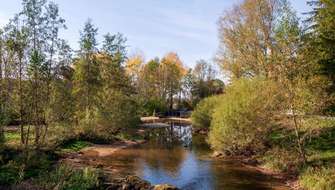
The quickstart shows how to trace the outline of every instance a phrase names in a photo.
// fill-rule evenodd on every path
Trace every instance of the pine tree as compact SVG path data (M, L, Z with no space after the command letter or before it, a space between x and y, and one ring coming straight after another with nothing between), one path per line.
M335 91L335 0L318 0L316 1L310 1L309 4L315 9L310 13L311 17L307 20L310 24L310 32L308 37L310 49L309 53L310 57L314 61L320 66L320 74L328 77L332 83L331 88L330 86L329 91L332 95Z
M98 99L97 94L99 90L100 84L99 64L96 57L98 52L97 48L97 44L96 37L98 29L97 30L89 19L85 24L83 31L81 33L79 57L74 64L75 68L74 79L74 87L73 92L77 102L77 112L76 116L78 121L84 121L84 124L91 126L92 122L96 115Z

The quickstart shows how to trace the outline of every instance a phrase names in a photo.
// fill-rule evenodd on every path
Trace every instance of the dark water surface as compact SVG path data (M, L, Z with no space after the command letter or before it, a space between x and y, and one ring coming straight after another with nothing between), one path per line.
M150 140L148 143L133 148L121 150L109 157L103 158L105 163L108 163L114 170L117 169L119 175L136 175L154 184L171 184L186 190L210 190L214 189L223 190L265 190L269 189L282 190L288 189L277 180L267 176L263 175L256 171L241 166L238 162L217 160L210 158L211 152L203 137L199 136L192 136L192 127L179 124L171 124L167 127L153 128L146 133Z

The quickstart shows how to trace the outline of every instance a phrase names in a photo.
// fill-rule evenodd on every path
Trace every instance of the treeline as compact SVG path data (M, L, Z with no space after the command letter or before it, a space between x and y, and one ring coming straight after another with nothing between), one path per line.
M125 72L124 63L126 59L125 40L123 36L119 34L114 35L105 34L101 49L97 45L97 29L89 20L85 25L80 35L80 48L73 57L74 52L66 42L58 36L61 29L65 29L65 20L60 17L58 7L55 3L42 0L23 0L23 8L1 31L0 49L1 113L1 129L8 124L20 125L21 143L28 146L31 132L34 132L34 143L37 147L45 142L49 127L55 124L70 123L74 125L87 126L87 130L97 130L96 126L103 126L104 132L110 134L116 129L133 125L138 118L137 105L134 97L135 92L131 85L131 81Z
M132 83L136 90L139 96L139 100L142 110L142 115L151 115L158 112L163 113L168 111L181 109L192 110L197 103L202 99L213 95L222 93L224 89L224 84L221 80L217 78L217 73L213 65L203 60L199 60L193 69L188 69L182 62L177 54L172 52L168 54L161 59L157 58L145 62L143 55L139 54L134 55L129 58L126 64L126 68L128 75L132 78Z
M156 58L146 62L141 54L128 57L126 38L120 33L114 35L109 33L103 36L103 42L97 42L98 30L89 19L80 33L79 50L72 50L66 40L60 38L60 32L66 29L65 20L60 16L57 4L43 0L22 0L22 11L15 15L6 26L0 29L0 139L4 139L4 127L10 125L20 126L21 144L27 147L31 142L38 148L41 144L45 144L49 130L57 131L58 127L77 128L79 135L98 136L106 139L111 138L121 130L137 125L140 116L151 115L178 109L192 109L201 99L215 94L222 93L224 86L223 82L217 79L214 67L208 62L201 60L194 69L187 68L176 53L169 53L161 59Z
M301 185L308 189L334 189L334 180L327 178L324 174L334 170L332 160L335 156L331 140L334 136L334 123L329 116L334 116L334 102L335 26L335 2L331 0L321 0L309 2L313 9L308 15L308 19L302 20L298 17L287 0L245 0L226 11L219 19L220 48L217 58L219 64L223 70L229 72L231 77L231 84L225 89L225 94L218 97L207 99L199 104L192 116L195 126L209 128L209 142L215 150L221 151L224 155L246 155L256 157L261 163L270 168L301 175ZM322 183L310 184L311 179L315 182L321 179Z

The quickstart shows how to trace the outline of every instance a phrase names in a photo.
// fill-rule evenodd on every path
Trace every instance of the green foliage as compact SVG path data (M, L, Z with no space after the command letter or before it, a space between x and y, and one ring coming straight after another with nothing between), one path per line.
M0 169L0 184L4 185L8 185L15 184L23 180L24 174L24 165L16 162L17 161L11 161L6 164L1 166Z
M335 75L335 70L334 66L335 62L335 55L334 51L335 47L335 3L333 0L318 0L309 2L313 6L314 10L311 15L308 21L310 21L312 31L311 35L308 39L307 43L311 46L310 51L308 51L310 57L312 61L316 61L316 62L321 68L320 73L328 77L332 82L332 87L330 92L334 93Z
M335 189L335 168L333 167L325 167L321 168L308 168L299 178L299 182L302 187L309 190L331 190Z
M85 168L81 170L75 169L69 166L63 164L59 166L53 171L40 176L38 180L36 182L37 184L45 189L49 189L70 190L85 190L92 189L96 188L99 184L99 179L98 181L99 174L96 170L89 168Z
M233 154L245 150L253 152L254 150L263 148L263 144L272 127L276 125L275 117L280 111L280 105L282 98L282 96L278 89L278 85L273 82L265 80L261 78L256 78L254 79L241 79L233 82L231 86L227 88L226 92L222 97L220 102L214 112L209 137L209 141L214 149L227 152Z
M212 119L212 115L220 100L224 96L213 96L200 101L199 103L195 109L192 113L191 120L192 118L192 126L193 126L197 128L209 128L211 124Z
M147 116L151 116L156 113L161 112L165 113L168 109L165 101L161 99L153 98L149 100L144 100L144 102L142 108L142 115Z
M86 147L90 146L92 144L86 141L75 140L71 140L67 142L61 146L61 149L66 152L77 152Z
M42 152L29 151L25 153L7 151L4 155L4 159L2 164L0 167L0 184L8 185L17 184L21 182L26 179L33 178L38 176L42 173L44 173L50 169L54 159L55 159L55 155Z
M17 141L17 143L20 139L20 134L16 132L7 132L6 134L5 132L5 137L6 141Z

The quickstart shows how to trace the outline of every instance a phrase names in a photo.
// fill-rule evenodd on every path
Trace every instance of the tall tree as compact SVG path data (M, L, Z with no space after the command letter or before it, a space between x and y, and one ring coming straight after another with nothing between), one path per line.
M272 58L275 43L273 39L274 35L275 26L281 13L282 7L288 2L285 0L246 0L235 6L232 10L225 12L218 22L219 26L220 48L218 55L218 62L224 69L230 71L233 77L238 78L245 76L254 76L258 75L269 76L274 76Z
M20 14L24 16L24 22L25 22L29 32L29 42L28 46L29 63L28 67L29 87L29 92L28 92L30 107L30 115L29 122L35 126L35 143L38 147L40 144L40 140L42 133L42 127L45 123L45 101L46 103L45 94L45 85L46 61L45 63L46 56L44 50L45 46L44 41L46 37L45 22L44 11L44 7L46 3L46 0L23 0L23 10ZM28 129L27 137L29 134L29 127ZM28 142L29 138L26 138Z
M59 30L66 27L64 23L66 23L64 19L60 17L58 5L52 2L49 2L46 6L46 11L44 17L45 17L46 33L46 53L48 54L46 60L47 58L46 65L46 105L45 103L46 109L45 107L46 112L44 118L45 116L45 129L43 137L44 142L48 131L48 129L49 123L53 121L52 120L49 114L50 113L52 108L50 102L51 104L51 95L52 87L51 85L55 75L54 71L55 65L55 56L57 52L57 47L58 47L57 43L59 43Z
M309 56L309 62L315 64L320 68L318 73L322 76L326 76L330 80L331 84L328 90L329 94L334 95L335 89L335 2L332 0L317 0L315 1L310 1L309 4L313 7L313 11L310 13L310 17L307 21L310 27L306 36L306 41L305 46L308 47L306 54L310 55Z
M21 23L21 19L19 15L16 15L10 22L6 27L7 41L7 51L12 52L13 57L12 62L12 71L13 73L12 78L14 82L11 88L12 98L11 104L14 114L18 116L17 119L20 125L21 139L21 143L24 144L25 140L24 127L24 123L25 125L27 119L25 116L27 115L25 109L26 108L25 103L25 96L26 88L24 87L24 83L26 72L25 73L26 66L25 55L28 42L28 31L26 27Z
M100 85L99 63L96 58L97 54L97 42L96 37L98 30L92 23L89 19L85 24L83 31L81 33L79 57L75 63L74 83L75 87L74 90L74 94L77 100L77 120L79 121L84 119L84 122L90 126L93 119L94 119L97 109L96 104L97 106L98 99L97 95Z
M171 52L166 55L166 56L162 58L160 65L161 92L163 96L167 96L167 100L170 110L174 109L173 108L174 100L174 96L178 94L180 98L181 92L182 78L187 72L182 62L179 57L176 53Z

